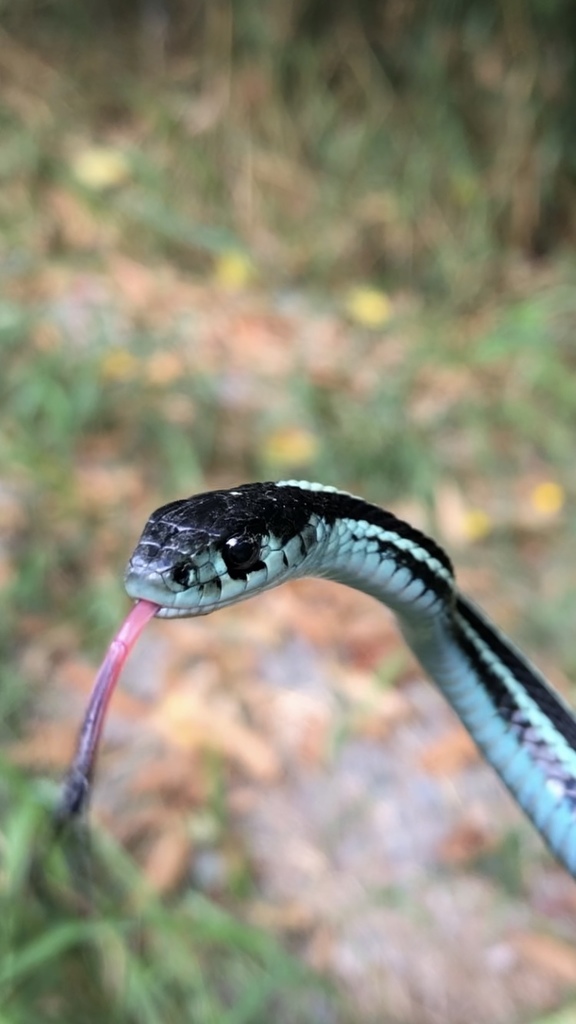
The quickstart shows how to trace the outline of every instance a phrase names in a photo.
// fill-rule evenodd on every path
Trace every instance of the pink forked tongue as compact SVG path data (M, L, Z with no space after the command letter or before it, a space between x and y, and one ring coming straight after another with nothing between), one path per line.
M57 812L57 822L62 824L81 813L87 801L100 738L107 709L121 671L128 656L145 626L159 609L158 605L145 600L138 600L127 616L109 647L94 684L82 726L74 759L64 781L62 793Z

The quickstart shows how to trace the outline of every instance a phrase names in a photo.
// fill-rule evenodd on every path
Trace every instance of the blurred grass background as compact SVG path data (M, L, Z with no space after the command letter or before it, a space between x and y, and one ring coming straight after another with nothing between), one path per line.
M0 996L3 1020L239 1021L343 1021L357 1018L281 944L245 924L234 893L217 906L188 888L168 903L149 891L125 852L102 837L96 841L88 907L78 895L77 869L46 841L46 791L11 764L10 743L38 718L40 682L66 653L85 650L96 660L125 612L120 570L153 506L213 484L298 475L321 479L399 509L406 507L443 539L472 574L487 565L503 581L495 605L514 606L515 635L559 674L574 676L573 464L576 297L572 248L575 230L575 10L567 0L416 4L403 0L356 4L217 2L17 2L0 6L0 689L2 737L8 750L0 793Z

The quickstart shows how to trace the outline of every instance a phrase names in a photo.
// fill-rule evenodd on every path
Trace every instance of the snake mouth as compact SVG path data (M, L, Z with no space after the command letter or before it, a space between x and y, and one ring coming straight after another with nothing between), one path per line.
M157 605L156 618L168 620L203 616L223 606L226 602L215 598L220 598L220 586L211 594L209 588L215 584L212 580L191 589L188 595L188 603L180 603L185 593L184 587L173 591L167 590L165 581L159 573L152 573L145 577L140 573L129 570L124 577L125 589L129 597L135 601L146 601Z
M204 608L186 608L173 606L159 605L155 617L161 619L174 619L198 617L205 615L215 610L217 606L213 606Z

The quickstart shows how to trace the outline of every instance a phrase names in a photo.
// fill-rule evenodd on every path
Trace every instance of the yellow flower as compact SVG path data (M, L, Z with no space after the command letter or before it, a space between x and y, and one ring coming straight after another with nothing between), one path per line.
M215 262L213 275L215 280L218 284L231 291L238 291L247 286L254 279L254 267L248 256L241 252L231 250L221 254Z
M489 534L492 528L492 524L490 518L486 512L481 509L473 508L465 511L463 521L463 532L466 539L472 542L480 540Z
M301 427L293 426L276 429L268 436L263 447L263 455L266 460L278 467L288 467L292 465L309 465L318 453L319 447L318 439L309 431Z
M387 295L383 292L374 288L359 285L348 292L345 302L346 311L352 320L363 326L374 328L381 327L391 319L392 313L392 305Z
M544 481L536 486L533 490L530 496L530 500L533 507L536 512L545 517L552 517L559 513L564 504L565 494L561 486L552 481Z
M119 348L108 352L101 361L101 373L107 380L122 381L132 380L137 374L139 370L139 360L128 350Z
M73 160L71 166L72 174L81 185L96 191L102 191L123 184L130 176L130 166L125 154L115 149L105 146L100 147L88 147L79 152Z

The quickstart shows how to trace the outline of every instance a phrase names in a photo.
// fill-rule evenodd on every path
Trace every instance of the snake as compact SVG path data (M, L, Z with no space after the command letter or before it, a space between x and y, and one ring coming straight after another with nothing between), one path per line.
M436 541L384 509L337 488L307 481L289 480L277 482L249 483L230 489L215 490L165 504L151 515L131 557L124 578L129 597L155 603L158 618L173 619L207 614L264 592L298 577L318 577L342 583L378 600L392 611L409 648L460 718L479 749L560 862L576 878L576 716L541 673L468 597L459 590L450 558Z

